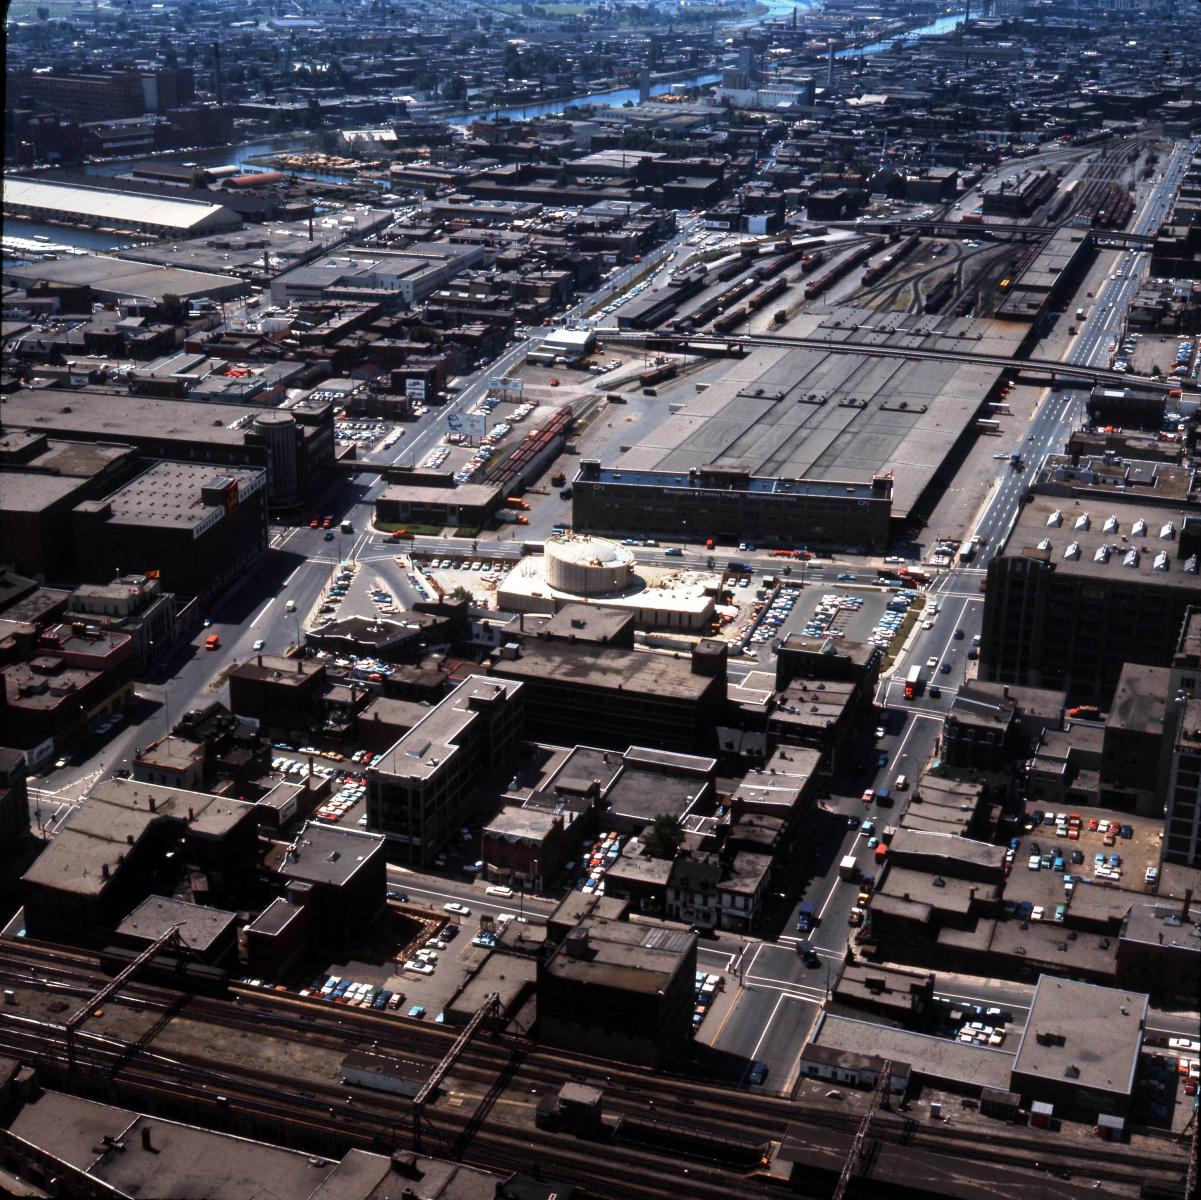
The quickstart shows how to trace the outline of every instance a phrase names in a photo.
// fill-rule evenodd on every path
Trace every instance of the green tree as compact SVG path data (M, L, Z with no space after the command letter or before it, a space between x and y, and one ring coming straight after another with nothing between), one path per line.
M662 813L655 817L651 824L644 833L642 838L644 846L651 857L666 859L673 859L683 839L684 831L678 816L668 813Z
M463 585L458 585L447 594L448 599L454 601L464 601L469 603L474 601L474 596L472 592Z

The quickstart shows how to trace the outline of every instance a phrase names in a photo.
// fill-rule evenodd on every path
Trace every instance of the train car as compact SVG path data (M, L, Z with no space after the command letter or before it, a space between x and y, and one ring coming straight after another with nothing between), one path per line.
M934 313L940 311L952 294L954 287L954 280L949 278L943 280L928 292L924 301L923 308L926 313Z
M746 1168L759 1165L768 1147L767 1140L733 1135L730 1131L691 1125L682 1125L659 1119L624 1116L619 1121L612 1134L614 1142L631 1144L698 1160Z

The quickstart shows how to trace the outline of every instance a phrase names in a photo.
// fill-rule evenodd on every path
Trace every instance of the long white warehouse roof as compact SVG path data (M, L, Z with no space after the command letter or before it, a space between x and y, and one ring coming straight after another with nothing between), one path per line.
M8 177L4 183L4 206L11 210L27 207L148 226L197 232L211 228L237 227L241 223L236 214L223 206L185 199L172 199L113 190Z

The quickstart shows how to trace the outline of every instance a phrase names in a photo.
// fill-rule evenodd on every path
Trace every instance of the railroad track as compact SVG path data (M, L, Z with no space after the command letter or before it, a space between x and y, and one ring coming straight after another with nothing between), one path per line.
M613 1115L660 1118L669 1123L722 1129L739 1138L779 1140L794 1121L827 1139L850 1141L861 1115L730 1089L603 1060L557 1053L514 1038L473 1041L448 1077L458 1096L479 1100L461 1113L446 1107L430 1108L424 1127L436 1150L485 1166L519 1161L563 1164L562 1174L578 1167L585 1195L678 1198L678 1166L662 1178L663 1154L606 1142L602 1158L617 1171L610 1187L596 1182L597 1144L568 1135L471 1122L503 1074L508 1098L552 1094L568 1080L585 1081L605 1089L605 1108ZM95 1033L80 1030L82 1069L116 1087L177 1102L184 1082L188 1102L219 1118L218 1094L250 1116L279 1122L317 1143L332 1130L349 1145L393 1148L412 1118L407 1104L379 1094L280 1077L242 1064L214 1064ZM112 1001L236 1029L342 1050L364 1046L433 1064L442 1058L455 1035L453 1030L278 993L238 990L232 1002L180 994L167 988L133 983ZM978 1130L914 1122L897 1114L879 1113L872 1139L904 1149L1026 1170L1040 1157L1077 1176L1096 1175L1103 1160L1106 1179L1134 1186L1149 1178L1173 1184L1184 1176L1183 1162L1096 1142L1077 1150L1038 1138L998 1131L982 1141ZM107 978L90 955L28 943L0 945L0 978L85 999ZM0 1009L0 1048L62 1074L66 1070L62 1030ZM742 1172L687 1158L692 1196L758 1196Z

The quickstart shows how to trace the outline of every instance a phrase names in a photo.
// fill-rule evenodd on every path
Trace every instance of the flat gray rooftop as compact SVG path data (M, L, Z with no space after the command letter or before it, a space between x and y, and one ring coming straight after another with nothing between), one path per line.
M680 472L714 466L745 471L764 480L760 488L808 490L823 485L869 485L875 475L893 473L895 512L908 511L974 416L998 373L996 368L912 359L887 358L798 347L755 349L744 359L732 361L727 371L701 394L682 382L659 393L681 407L607 468L621 471L624 480L636 480L639 472ZM1011 327L864 313L842 308L806 335L919 349L968 350L974 353L1012 353L1018 336Z
M433 708L386 752L383 758L372 770L383 778L392 777L412 779L428 777L458 749L458 742L466 728L477 718L477 705L502 700L507 703L517 693L519 685L508 681L472 675Z
M1023 505L1012 533L1002 554L1007 557L1025 556L1049 562L1058 573L1110 580L1117 584L1150 583L1196 591L1201 599L1201 569L1196 556L1181 557L1180 538L1184 519L1193 514L1187 509L1120 500L1108 495L1074 498L1036 495L1030 503Z
M821 1018L810 1044L861 1054L866 1050L879 1058L908 1063L915 1073L937 1080L974 1087L1008 1090L1015 1056L1007 1051L966 1045L957 1041L921 1034L868 1021L827 1014Z
M179 441L190 445L198 441L212 443L217 452L222 447L239 448L245 446L245 433L239 424L260 414L265 410L242 404L194 402L125 394L47 389L22 389L5 396L5 423L11 427L21 427L69 439L75 435L104 442L134 441L138 443L151 438L166 442ZM299 425L305 440L323 431L318 425Z
M1146 994L1044 975L1040 977L1017 1054L1015 1072L1052 1081L1071 1080L1073 1087L1129 1095L1132 1090L1149 1003Z
M236 479L242 496L253 481L264 473L260 470L171 461L164 461L156 464L105 498L112 511L111 521L140 526L152 521L156 526L193 529L211 515L225 509L223 505L204 503L200 491L219 477Z

